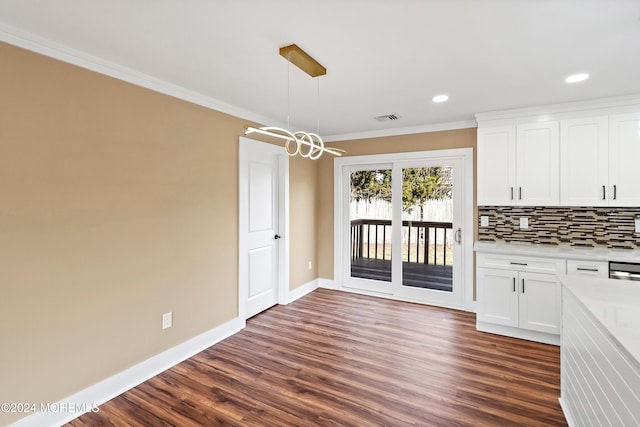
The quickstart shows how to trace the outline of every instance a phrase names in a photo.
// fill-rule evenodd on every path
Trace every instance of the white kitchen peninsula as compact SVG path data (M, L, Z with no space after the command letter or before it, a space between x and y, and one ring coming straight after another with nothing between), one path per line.
M640 426L640 282L564 275L558 277L562 285L561 383L561 405L570 426L597 425Z

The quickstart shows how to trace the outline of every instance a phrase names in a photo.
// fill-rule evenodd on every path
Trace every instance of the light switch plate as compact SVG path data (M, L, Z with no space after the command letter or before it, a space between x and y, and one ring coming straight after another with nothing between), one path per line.
M519 223L520 229L526 229L529 227L528 218L529 217L521 217Z
M489 217L485 215L481 215L483 216L480 216L480 226L485 227L489 226Z

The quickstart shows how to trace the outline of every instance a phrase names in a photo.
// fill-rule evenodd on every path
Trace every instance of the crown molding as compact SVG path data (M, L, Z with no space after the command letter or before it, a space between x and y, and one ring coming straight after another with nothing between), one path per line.
M323 136L323 141L328 142L343 141L394 136L442 131L463 129L472 128L476 128L477 124L475 120L466 120L468 121L449 122L445 123L425 125L410 127L396 128L372 131L351 133Z
M480 126L488 124L492 125L503 124L508 124L534 120L539 121L544 121L568 118L578 115L580 116L606 114L618 112L624 112L630 109L637 110L640 105L640 94L632 94L630 95L611 97L566 103L544 105L507 110L479 113L475 115L477 121Z
M282 126L281 121L273 119L216 99L154 77L127 67L103 59L36 35L5 24L0 22L0 41L68 63L142 87L214 110L257 123L275 123L275 126Z

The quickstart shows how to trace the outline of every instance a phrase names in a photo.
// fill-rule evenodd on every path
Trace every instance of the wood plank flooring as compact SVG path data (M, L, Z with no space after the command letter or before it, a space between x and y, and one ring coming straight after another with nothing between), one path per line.
M558 347L476 332L474 314L335 291L320 289L287 306L277 306L249 320L244 330L101 406L99 412L86 414L71 422L69 426L410 426L567 426L559 406L559 351Z

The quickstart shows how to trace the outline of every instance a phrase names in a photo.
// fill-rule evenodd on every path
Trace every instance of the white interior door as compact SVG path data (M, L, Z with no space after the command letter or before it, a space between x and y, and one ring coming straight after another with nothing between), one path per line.
M284 242L284 230L281 231L279 190L280 173L279 169L283 150L279 147L242 138L240 153L240 177L239 181L240 213L239 224L240 232L239 277L240 283L241 315L246 319L279 303L281 290L281 246Z

